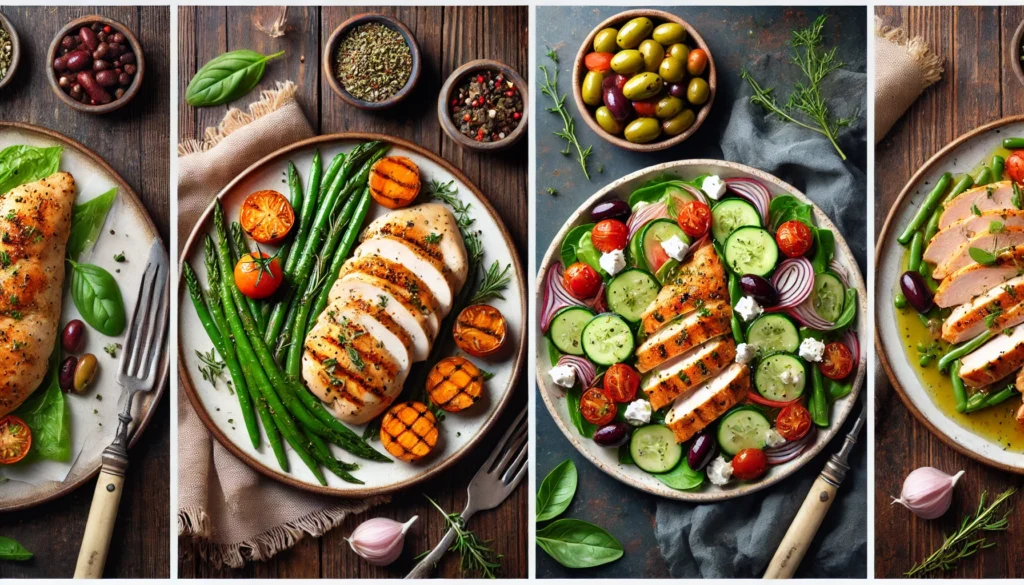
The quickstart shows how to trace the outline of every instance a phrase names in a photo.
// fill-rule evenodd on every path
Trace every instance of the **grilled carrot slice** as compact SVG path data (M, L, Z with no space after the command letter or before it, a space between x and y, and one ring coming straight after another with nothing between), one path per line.
M454 340L459 348L469 354L478 357L483 357L494 353L501 349L505 343L507 327L505 319L499 310L488 305L472 305L462 310L457 319L453 332Z
M424 403L411 401L395 404L383 418L380 433L381 441L387 451L403 461L414 462L429 454L437 443L439 433L434 415Z
M448 412L459 412L471 406L480 398L483 388L483 377L479 369L465 358L459 357L448 357L437 363L431 370L427 377L426 388L431 400L438 406Z
M397 156L389 156L379 160L371 168L369 182L371 196L379 204L390 209L397 209L410 205L419 194L421 183L418 166L409 158Z

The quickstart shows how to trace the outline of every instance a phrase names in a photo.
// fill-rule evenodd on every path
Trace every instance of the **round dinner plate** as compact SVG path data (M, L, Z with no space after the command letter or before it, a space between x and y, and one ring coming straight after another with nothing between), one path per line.
M902 270L900 265L905 248L896 241L901 229L910 222L924 198L943 172L966 173L985 158L1006 136L1024 136L1024 116L1015 116L1002 119L980 127L958 138L930 158L911 178L901 191L886 220L878 239L876 251L875 276L876 345L881 364L903 402L918 420L950 447L980 462L1015 473L1024 474L1024 453L1012 452L964 427L939 409L920 380L905 351L897 328L896 309L892 301L895 287Z
M353 474L366 484L349 484L326 471L328 486L322 486L296 454L286 445L290 471L281 471L261 425L261 448L253 448L240 415L237 397L222 382L215 385L203 380L196 351L207 352L213 347L198 319L186 287L179 281L179 368L181 385L205 425L222 445L260 473L297 488L329 495L356 497L383 494L410 487L442 472L471 450L491 428L512 395L525 354L526 338L523 332L526 323L525 280L515 247L502 221L480 191L464 175L445 160L423 148L400 139L369 133L345 133L312 138L281 149L248 168L218 194L230 222L236 218L246 196L263 188L287 192L285 181L288 161L294 162L305 185L314 152L320 150L324 168L337 153L349 151L358 143L377 139L392 144L389 155L407 156L419 166L424 187L432 181L453 182L463 202L471 205L470 215L476 220L472 228L480 232L484 253L483 264L488 267L494 262L511 266L511 282L502 299L486 301L505 315L510 338L506 350L487 358L471 358L475 363L495 376L485 383L484 397L469 410L445 416L438 445L428 457L416 463L381 463L361 460L335 446L331 446L338 457L361 466ZM192 231L181 257L191 263L204 287L206 283L203 238L213 230L212 204ZM365 224L389 211L374 203ZM454 355L455 349L449 333L441 341L452 349L443 355ZM427 366L425 361L414 366L408 380L417 380L416 371ZM376 437L370 444L384 452ZM351 427L362 435L363 426Z
M835 402L831 409L832 423L829 428L818 432L816 440L798 457L786 463L771 467L763 478L755 482L734 482L722 488L706 482L698 491L684 491L672 489L637 466L619 463L617 449L603 447L579 434L570 420L563 391L551 383L548 373L551 368L546 337L538 327L534 334L536 349L535 359L540 395L558 426L575 448L603 471L618 480L648 493L678 500L697 502L721 501L747 495L774 484L796 471L818 454L837 433L855 405L866 375L866 347L862 338L867 324L866 291L861 273L845 240L825 214L815 204L814 213L817 226L832 230L836 237L835 259L846 269L858 294L857 330L860 342L860 351L853 389L849 395ZM693 159L660 164L632 173L613 182L599 191L578 208L551 243L538 272L538 283L535 298L538 307L544 306L543 276L552 264L559 261L559 252L562 240L573 227L589 222L589 210L602 201L627 198L629 194L643 183L662 174L673 174L687 179L707 173L726 178L744 177L759 180L773 195L790 194L807 203L814 203L792 186L769 174L741 164L707 159Z
M117 196L94 248L82 259L107 269L118 281L128 316L132 312L150 248L156 242L163 243L145 207L127 182L122 178L100 157L78 142L50 130L26 124L0 122L0 150L9 146L22 144L41 147L64 146L60 169L74 175L77 188L77 205L117 187ZM101 465L101 453L113 440L124 398L115 382L118 361L104 353L104 347L112 343L123 343L127 331L118 338L107 337L90 328L86 336L86 346L82 353L91 353L97 356L101 368L97 382L86 394L66 396L71 415L72 443L83 445L80 450L72 454L73 464L63 481L47 481L37 485L21 481L0 482L0 512L28 508L57 498L74 490L97 474ZM134 426L130 431L133 445L148 424L167 385L169 363L166 351L154 391L137 394L133 407ZM81 317L65 287L60 325ZM113 260L114 255L124 252L126 262L118 263ZM0 477L8 475L0 468Z

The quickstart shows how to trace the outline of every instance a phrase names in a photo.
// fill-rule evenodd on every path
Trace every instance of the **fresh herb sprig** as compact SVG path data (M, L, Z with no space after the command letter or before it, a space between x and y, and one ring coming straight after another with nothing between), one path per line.
M544 82L541 86L541 92L553 101L554 106L547 108L548 111L559 115L563 122L563 129L553 133L558 137L567 141L566 149L560 152L566 156L570 155L574 147L583 172L586 178L591 180L587 166L587 160L592 153L592 146L583 149L579 143L575 133L575 121L565 104L567 95L559 93L557 85L559 60L556 50L548 48L547 57L554 62L555 65L551 73L544 64L539 67L544 76Z
M199 369L205 382L206 381L215 384L218 379L223 377L225 372L226 364L218 358L214 350L213 348L209 352L203 353L198 350L194 350L201 363Z
M443 515L449 527L456 531L456 538L449 550L453 552L458 552L461 559L460 567L463 574L476 574L491 579L497 579L497 572L501 567L500 561L502 556L494 551L489 545L488 541L481 541L474 532L465 527L465 523L460 514L456 513L446 513L433 499L425 495L426 499Z
M496 259L485 274L474 296L470 299L469 304L478 304L494 298L505 300L503 293L510 283L511 278L509 272L511 268L511 264L506 265L503 271Z

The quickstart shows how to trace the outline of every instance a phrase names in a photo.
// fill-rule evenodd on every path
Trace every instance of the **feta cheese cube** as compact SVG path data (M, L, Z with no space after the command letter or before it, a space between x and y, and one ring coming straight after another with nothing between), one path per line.
M701 190L711 198L718 201L726 192L726 186L719 176L715 175L712 175L707 177L702 181Z
M765 434L766 447L772 448L784 444L786 440L777 430L773 428L774 429L768 429Z
M757 351L756 347L746 343L742 343L736 346L736 355L735 362L742 364L747 364L755 358Z
M667 255L677 261L682 261L687 253L689 248L689 245L681 240L678 236L674 235L670 238L660 243L661 246Z
M576 377L575 369L567 365L558 365L550 369L549 375L554 383L559 386L567 388L570 388L574 386Z
M779 373L779 380L785 384L796 384L803 380L803 373L800 371L792 368L788 368Z
M733 471L731 463L726 461L720 454L709 464L706 470L707 477L714 485L723 486L727 484L731 479Z
M639 399L633 401L628 405L624 414L626 422L633 426L639 426L649 424L652 413L652 407L649 401L643 399Z
M823 342L812 338L807 338L802 341L799 347L799 356L803 359L809 362L821 362L825 346Z
M745 323L751 321L763 313L763 308L752 297L744 296L737 303L734 309Z
M613 276L624 269L626 265L624 253L622 250L614 250L611 252L603 253L599 261L599 265L604 271Z

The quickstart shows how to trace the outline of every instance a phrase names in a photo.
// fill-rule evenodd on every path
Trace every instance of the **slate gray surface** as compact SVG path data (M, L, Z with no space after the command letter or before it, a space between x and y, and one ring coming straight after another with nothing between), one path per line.
M628 152L602 140L580 119L571 95L571 67L577 50L593 26L626 8L604 7L537 7L537 65L553 66L545 54L549 47L557 50L561 61L559 87L577 120L577 136L584 147L592 144L591 181L585 179L575 159L558 154L565 144L551 133L561 129L560 118L544 110L551 102L536 90L538 109L533 118L537 135L537 258L538 266L557 231L577 206L601 187L626 174L661 162L691 158L718 158L742 163L773 173L808 195L839 225L863 272L866 268L866 185L865 90L867 11L862 7L802 8L767 7L667 8L694 26L708 44L718 70L718 93L709 117L693 137L675 148L648 154ZM538 396L537 429L538 482L561 461L572 457L580 473L579 488L566 516L587 520L605 527L621 541L626 552L622 559L606 566L583 570L567 570L537 548L538 578L689 577L760 577L812 482L840 441L835 441L800 472L768 490L720 504L695 506L655 497L621 484L594 467L567 442ZM770 118L748 102L750 91L738 74L746 66L763 86L775 86L782 102L799 75L788 62L790 30L806 26L823 11L830 16L825 28L826 47L839 44L838 56L847 64L829 79L825 91L830 103L841 116L859 110L859 121L840 135L840 144L850 160L843 164L823 136ZM861 443L854 451L850 474L797 576L863 578L866 574L866 453ZM555 197L547 193L548 187L558 190Z

